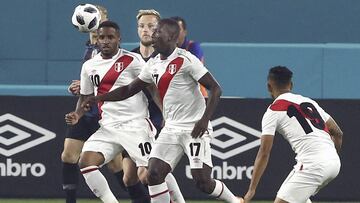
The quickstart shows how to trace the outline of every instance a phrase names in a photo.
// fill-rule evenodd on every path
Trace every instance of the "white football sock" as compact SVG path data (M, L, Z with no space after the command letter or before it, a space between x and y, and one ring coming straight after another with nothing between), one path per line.
M81 172L87 184L93 193L98 197L105 203L118 203L117 199L116 198L111 191L105 178L99 170L98 166L89 166L84 168L83 169L82 167Z
M239 203L239 199L228 189L224 183L218 180L215 180L216 184L214 190L210 195L221 200L223 200L230 203Z
M166 183L164 182L158 185L148 186L149 191L151 199L151 203L169 203L170 201L170 196L168 188Z
M305 202L307 203L311 203L313 202L309 199Z
M176 203L185 203L185 202L184 198L182 194L175 178L172 173L167 173L169 174L165 177L165 181L169 190L170 196L172 201Z

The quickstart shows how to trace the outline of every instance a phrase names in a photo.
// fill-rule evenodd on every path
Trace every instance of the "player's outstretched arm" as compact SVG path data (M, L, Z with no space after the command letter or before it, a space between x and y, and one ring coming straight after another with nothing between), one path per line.
M254 167L251 180L248 191L244 197L244 203L248 203L252 199L256 192L256 189L261 178L267 166L270 155L271 150L272 148L274 135L262 135L261 138L261 144L259 149L255 160Z
M207 131L208 123L212 116L220 99L220 98L222 91L220 86L216 80L211 74L210 72L207 72L204 76L200 78L198 82L202 85L208 90L210 91L207 102L206 108L204 113L201 119L196 123L192 132L192 137L197 138L195 137L200 137Z
M342 143L343 132L342 131L333 118L330 117L326 122L326 126L328 127L330 134L331 137L335 145L335 148L339 154L341 149Z
M124 100L134 95L144 89L148 84L137 77L136 79L135 79L128 85L117 88L112 91L105 94L99 95L98 95L95 97L96 101L119 101Z
M85 108L94 104L95 104L100 101L120 101L128 98L134 95L145 88L149 83L147 83L138 78L136 78L128 85L117 88L110 92L104 94L86 98L81 104L81 107Z

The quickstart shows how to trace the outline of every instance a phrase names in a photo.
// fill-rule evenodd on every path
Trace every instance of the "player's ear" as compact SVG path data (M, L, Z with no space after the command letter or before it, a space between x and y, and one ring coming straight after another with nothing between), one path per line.
M273 90L271 85L269 81L267 83L267 88L269 93L272 93L272 89Z
M290 86L290 90L294 89L293 88L293 82L291 80Z

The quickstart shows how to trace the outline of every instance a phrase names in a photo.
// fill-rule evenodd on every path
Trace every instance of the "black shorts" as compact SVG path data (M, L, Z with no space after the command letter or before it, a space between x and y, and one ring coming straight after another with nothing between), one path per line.
M96 132L99 127L100 127L98 123L99 119L97 116L89 116L83 115L85 116L82 116L77 124L68 128L66 134L66 138L68 138L85 141L94 133Z

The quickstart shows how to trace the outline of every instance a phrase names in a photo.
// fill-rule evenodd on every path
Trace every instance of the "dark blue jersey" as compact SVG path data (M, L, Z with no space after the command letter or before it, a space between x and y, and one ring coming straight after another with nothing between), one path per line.
M98 46L90 43L90 41L88 41L85 46L85 50L83 58L83 62L84 62L90 59L99 52L99 50ZM86 112L84 116L86 116L97 117L99 113L97 105L93 105L88 112Z
M184 41L184 43L179 47L188 51L197 57L197 58L203 62L204 62L204 55L203 50L202 50L199 42L194 42L196 41L188 40L186 37Z
M144 92L148 100L149 105L148 106L150 117L150 119L154 125L157 129L158 133L159 133L162 127L163 118L162 113L161 111L153 100L150 94L147 90L142 91ZM155 51L151 54L151 56L147 58L143 58L146 62L151 58L156 56L159 53ZM140 47L138 47L134 49L133 48L132 52L137 53L141 55L140 51Z

